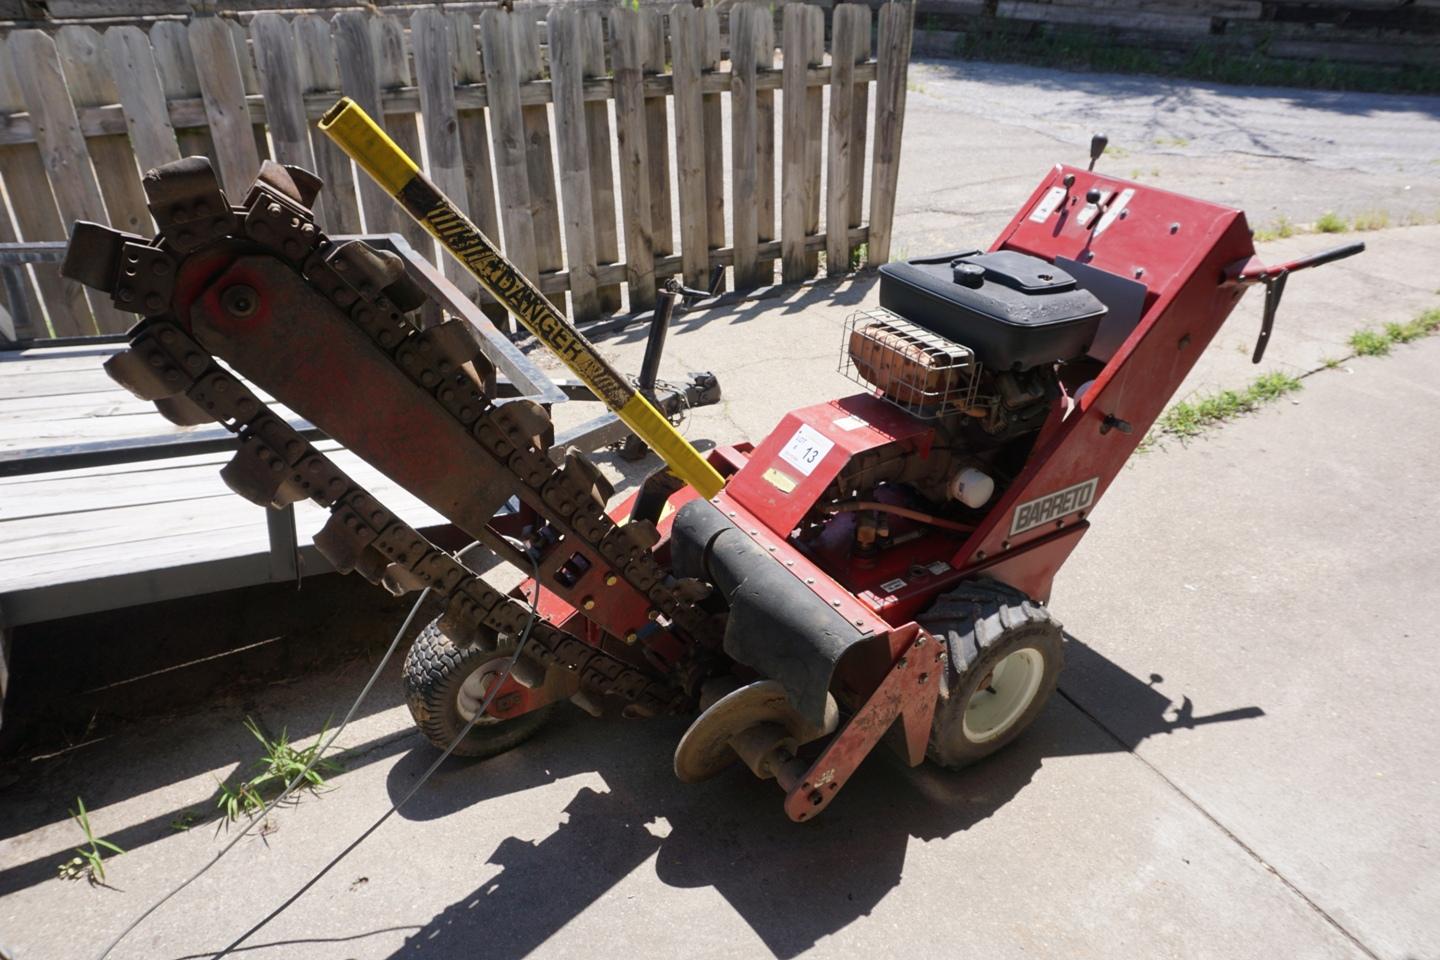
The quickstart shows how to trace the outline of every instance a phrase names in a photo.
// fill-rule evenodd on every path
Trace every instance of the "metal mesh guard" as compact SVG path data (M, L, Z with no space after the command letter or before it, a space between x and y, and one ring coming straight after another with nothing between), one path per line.
M880 396L918 419L933 419L950 410L972 408L978 391L980 366L971 349L910 322L885 308L875 308L852 312L846 319L839 371L854 382L874 389Z

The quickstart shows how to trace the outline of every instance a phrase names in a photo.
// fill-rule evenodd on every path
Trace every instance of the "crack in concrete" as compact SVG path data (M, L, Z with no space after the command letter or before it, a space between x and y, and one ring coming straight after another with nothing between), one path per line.
M1269 862L1253 847L1241 838L1154 764L1137 753L1135 749L1118 734L1107 726L1094 714L1062 688L1057 687L1056 692L1134 758L1157 776L1172 790L1268 873L1274 876L1293 894L1357 949L1372 960L1380 960L1379 955Z

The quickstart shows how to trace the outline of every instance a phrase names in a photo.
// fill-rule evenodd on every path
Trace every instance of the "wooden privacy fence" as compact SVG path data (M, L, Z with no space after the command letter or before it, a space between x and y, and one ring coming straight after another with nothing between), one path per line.
M657 280L679 273L689 285L708 286L713 267L731 267L737 289L773 283L777 264L787 283L816 276L822 251L828 273L846 272L861 251L871 263L888 260L911 37L910 6L838 4L828 19L820 6L737 4L722 14L686 3L667 10L561 6L537 23L535 12L418 10L407 21L353 10L333 16L261 14L247 25L215 17L95 30L87 26L12 31L0 47L0 174L9 204L0 209L0 243L64 239L71 220L95 220L144 235L153 230L141 187L141 171L184 155L208 154L233 202L241 199L264 156L314 169L326 180L317 211L329 233L400 232L429 256L436 252L429 238L314 127L341 92L357 100L432 177L559 304L568 291L572 319L589 321L622 308L622 287L631 310L653 305ZM22 292L24 306L43 302L51 332L62 335L122 330L129 316L59 277L54 264L32 264ZM482 302L487 297L446 257L447 273ZM44 321L33 321L20 335L44 335ZM873 145L866 204L866 136Z

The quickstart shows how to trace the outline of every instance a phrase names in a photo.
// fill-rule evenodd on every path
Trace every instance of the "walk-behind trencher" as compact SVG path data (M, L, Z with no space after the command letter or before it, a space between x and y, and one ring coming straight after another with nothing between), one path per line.
M792 820L816 818L881 740L907 760L961 767L1004 747L1033 721L1056 686L1063 650L1061 628L1047 608L1053 578L1088 529L1092 510L1249 285L1267 286L1259 361L1289 272L1359 252L1360 244L1272 268L1258 262L1242 212L1064 164L1053 168L992 245L882 266L878 308L858 311L845 322L839 367L863 390L784 414L768 437L718 446L702 458L351 102L341 101L321 125L667 463L619 503L599 469L574 450L555 449L549 410L498 390L495 365L472 325L434 309L391 253L325 236L310 211L321 183L309 172L268 162L239 204L224 195L207 160L192 157L147 173L144 183L160 234L151 240L79 222L64 270L142 316L107 369L118 382L182 422L218 421L238 434L238 452L221 474L235 493L277 508L307 497L331 511L314 544L340 572L354 571L398 594L426 588L446 606L408 651L405 693L417 725L434 744L479 757L516 747L566 698L596 716L695 715L672 760L679 779L700 782L737 761L780 785ZM442 550L377 501L258 398L261 391L303 416L445 516L470 539L530 577L505 593L474 573L473 556Z

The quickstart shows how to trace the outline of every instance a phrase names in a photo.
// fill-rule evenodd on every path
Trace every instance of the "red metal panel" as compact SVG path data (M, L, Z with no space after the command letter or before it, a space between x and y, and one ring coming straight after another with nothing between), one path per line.
M871 394L860 394L790 412L751 454L747 463L728 484L725 492L738 504L753 512L769 529L785 538L854 455L898 441L910 441L922 455L927 454L934 434L931 428Z
M952 560L957 567L983 562L1082 521L1109 485L1231 311L1242 290L1223 283L1228 266L1253 256L1253 246L1243 215L1234 210L1138 184L1061 165L1046 180L994 247L1014 249L1050 260L1062 255L1147 285L1145 313L1063 423L1045 429L1045 443L1034 451L1023 471ZM1079 498L1042 525L1014 533L1017 506L1063 491L1094 479L1093 495ZM1079 222L1091 186L1117 199L1130 190L1122 217L1115 214L1099 235ZM1069 174L1075 178L1062 203L1038 222L1030 217ZM1032 573L1030 579L1047 582L1050 574ZM1121 420L1128 429L1104 429Z

